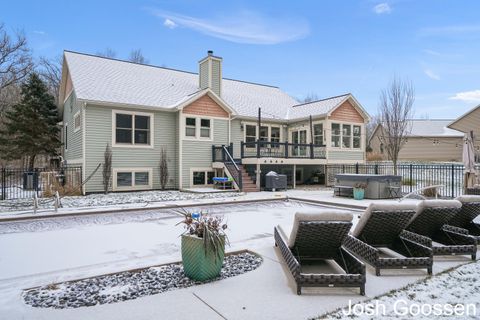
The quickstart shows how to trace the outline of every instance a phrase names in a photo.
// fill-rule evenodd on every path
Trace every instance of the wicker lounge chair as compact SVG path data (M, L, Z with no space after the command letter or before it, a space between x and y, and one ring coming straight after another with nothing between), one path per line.
M473 261L476 259L477 244L475 237L469 235L464 229L447 225L448 220L449 221L460 212L462 206L461 202L454 200L422 200L417 207L417 213L405 230L417 234L416 241L426 246L432 247L433 255L471 255Z
M427 246L417 243L415 234L403 231L409 222L414 215L416 206L411 204L397 203L372 203L367 209L360 219L352 234L347 237L344 244L347 249L374 267L377 276L380 276L380 269L405 269L410 268L423 269L427 269L428 274L432 274L432 266L433 260L432 249ZM389 253L387 249L394 251Z
M297 286L297 294L301 295L301 287L360 287L360 295L365 295L365 284L366 280L365 265L343 248L342 244L352 225L352 214L336 210L326 210L313 213L296 213L290 237L288 239L280 226L274 228L275 245L278 246L285 261L292 274ZM345 273L317 273L305 272L305 268L317 265L322 262L332 263L332 259Z
M474 195L466 195L455 198L462 203L462 208L452 219L448 221L448 225L460 228L466 229L470 235L474 236L477 240L477 245L480 240L480 224L473 221L480 215L480 196ZM461 233L465 233L464 229Z

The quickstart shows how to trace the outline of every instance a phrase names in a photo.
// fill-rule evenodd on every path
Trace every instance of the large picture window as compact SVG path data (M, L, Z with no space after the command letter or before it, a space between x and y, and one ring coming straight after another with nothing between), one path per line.
M131 113L125 113L117 112L114 117L115 125L115 144L120 145L126 145L149 146L151 145L151 121L152 119L150 115L137 114Z

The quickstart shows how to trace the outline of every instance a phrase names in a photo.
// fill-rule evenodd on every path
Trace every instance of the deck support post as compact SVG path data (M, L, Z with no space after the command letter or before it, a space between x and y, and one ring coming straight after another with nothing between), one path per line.
M261 166L258 162L256 165L256 186L258 190L260 190L261 176Z
M293 178L292 184L293 182L293 189L297 188L296 187L296 164L294 164L293 167L293 176L292 180Z

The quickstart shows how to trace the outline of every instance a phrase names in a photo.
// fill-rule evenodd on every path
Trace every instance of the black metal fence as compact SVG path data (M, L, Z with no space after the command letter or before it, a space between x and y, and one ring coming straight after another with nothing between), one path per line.
M406 194L421 188L433 185L441 185L444 187L439 189L440 195L446 197L455 197L463 194L464 182L464 166L461 164L397 164L397 175L402 176L402 192ZM375 174L394 175L394 168L393 164L366 164L338 165L327 165L327 185L333 185L336 174L344 173L363 174ZM477 169L480 169L480 164Z
M326 159L326 149L325 145L307 144L280 142L254 141L256 142L241 142L241 158L260 158L264 157L273 158L288 158L311 159Z
M82 167L70 166L59 168L36 168L33 170L29 170L21 168L0 168L0 200L18 199L27 198L32 198L36 195L38 197L48 197L53 195L57 191L63 194L76 195L81 193L82 177Z

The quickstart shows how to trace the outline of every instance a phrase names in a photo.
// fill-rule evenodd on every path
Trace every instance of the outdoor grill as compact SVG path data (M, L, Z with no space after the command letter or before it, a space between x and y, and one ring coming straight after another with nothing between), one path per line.
M265 175L265 190L269 190L273 191L281 189L286 190L287 188L287 176L282 174L279 174L273 171L270 172Z

